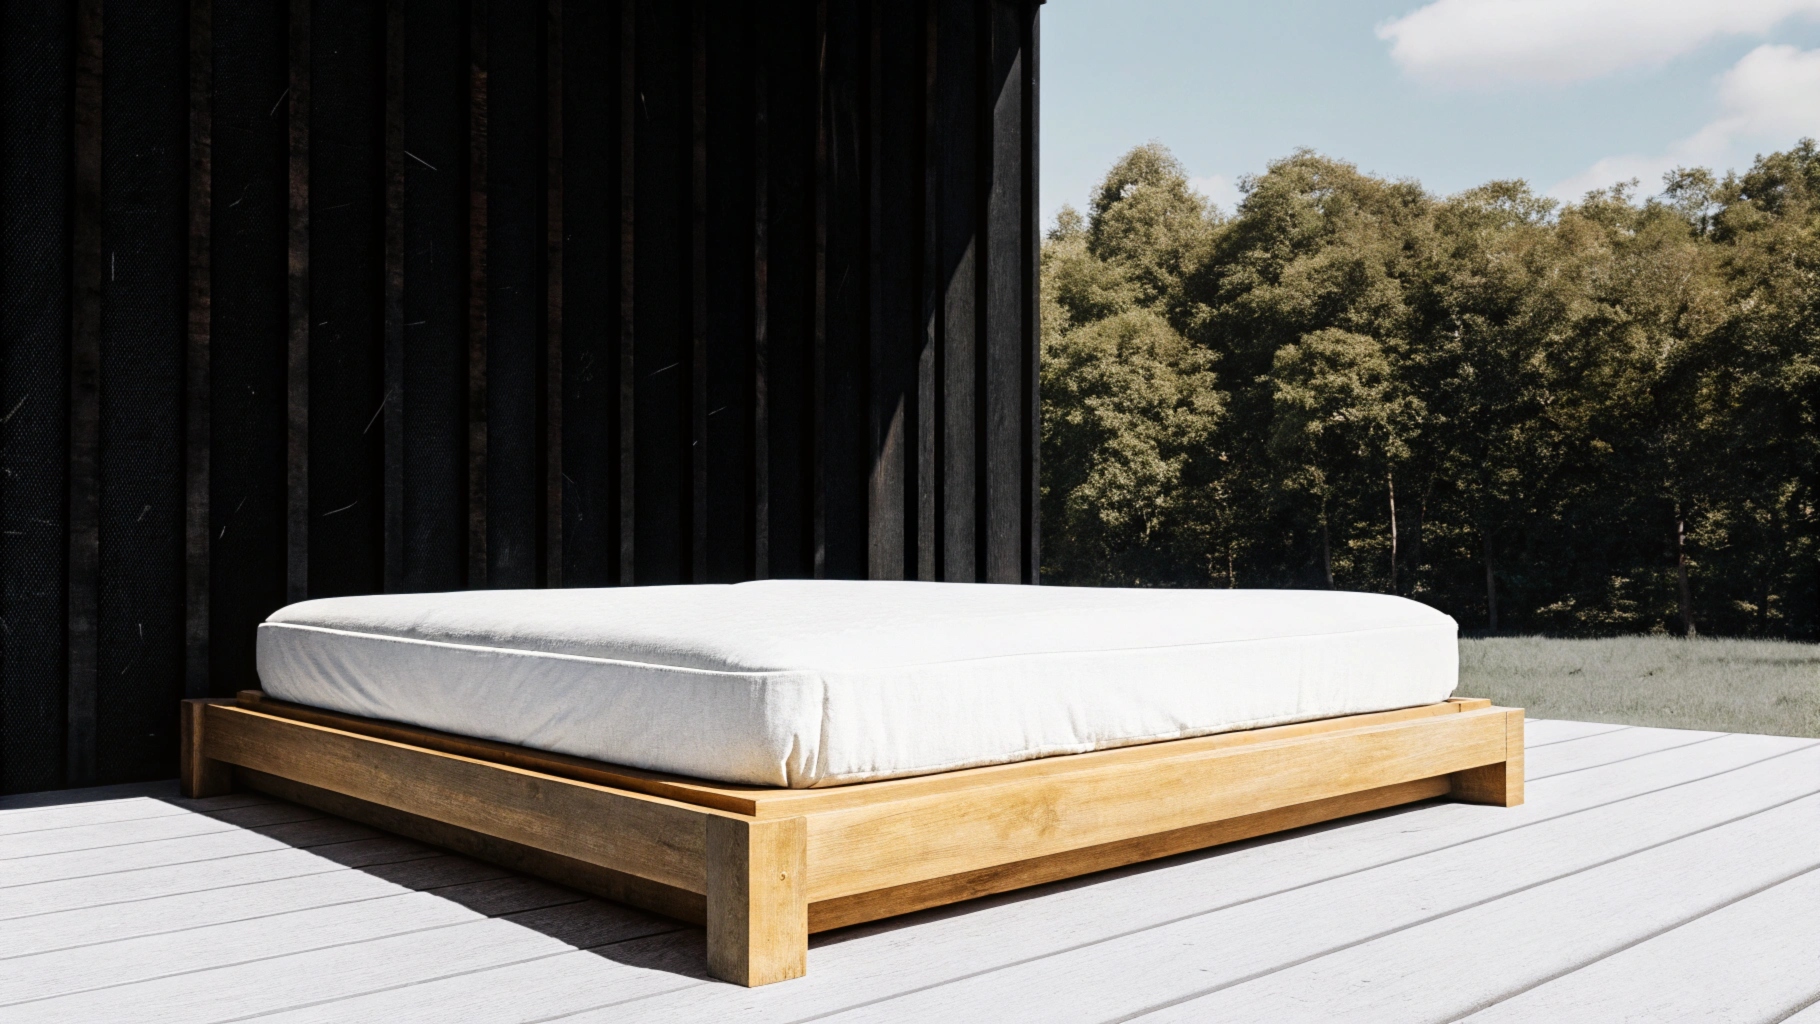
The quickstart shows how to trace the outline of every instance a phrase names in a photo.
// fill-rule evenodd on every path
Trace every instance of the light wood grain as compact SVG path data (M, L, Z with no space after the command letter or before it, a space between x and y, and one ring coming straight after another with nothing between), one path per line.
M1455 773L1451 777L1453 798L1464 802L1512 808L1523 803L1525 776L1524 716L1520 709L1506 712L1506 755L1503 761Z
M233 790L232 765L212 759L205 755L206 708L212 704L229 704L231 700L207 699L187 699L180 703L180 792L183 797L195 799L226 795Z
M705 920L704 894L658 882L598 864L544 850L518 842L260 772L240 768L240 776L247 787L316 808L514 870L530 873L603 897L697 924Z
M1365 727L1300 735L1273 741L1215 747L1135 764L1079 763L1079 769L809 815L810 898L819 901L1251 814L1440 775L1505 759L1506 723L1502 709L1486 709Z
M255 689L239 693L238 704L251 710L471 758L757 817L789 817L898 799L952 792L977 786L1077 771L1087 767L1140 764L1218 749L1458 713L1490 706L1483 698L1454 698L1437 704L1139 745L884 781L815 789L784 789L720 783L650 771L396 723L364 718L270 699Z
M705 820L711 811L670 801L253 712L242 708L217 705L207 708L206 755L241 767L483 834L693 892L703 892Z
M818 932L1174 855L1340 818L1447 795L1451 788L1448 777L1423 779L1130 839L817 902L809 905L809 931Z
M718 978L750 987L801 977L806 971L808 920L806 893L806 822L803 818L743 819L717 817L708 821L707 959L710 971Z

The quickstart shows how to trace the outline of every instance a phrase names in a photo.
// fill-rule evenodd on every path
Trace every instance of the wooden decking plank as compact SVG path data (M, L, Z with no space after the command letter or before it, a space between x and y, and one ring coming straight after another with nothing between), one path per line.
M1629 727L1620 725L1559 720L1527 718L1525 723L1526 745L1531 748L1603 733L1617 731Z
M0 929L0 959L139 936L168 934L243 920L252 920L306 909L395 895L399 888L364 871L344 870L257 882L228 890L209 888L153 899L62 912L9 922Z
M221 813L252 818L251 822L226 820L215 816L181 812L176 814L24 832L0 837L0 863L16 858L129 845L136 843L223 831L232 828L311 820L322 816L313 811L288 805L275 804L241 808Z
M644 925L652 931L594 944L564 955L480 970L421 983L400 985L354 997L291 1010L268 1018L271 1024L338 1024L351 1020L383 1020L391 1024L438 1024L457 1018L495 1022L543 1020L587 1009L621 1007L699 987L728 987L705 979L705 944L699 928L680 929L667 921Z
M1728 734L1677 730L1631 728L1574 739L1569 742L1540 746L1531 753L1526 747L1527 779L1532 783L1556 775L1614 763L1623 759L1653 754L1717 740Z
M1744 1024L1778 1020L1820 996L1820 871L1814 871L1775 886L1501 1002L1466 1019L1477 1024L1521 1024L1532 1021L1578 1022L1692 1020Z
M1820 866L1820 796L1811 796L1596 867L1371 940L1154 1015L1155 1022L1267 1018L1276 1021L1327 1021L1341 1015L1352 1021L1449 1020L1554 975L1566 967L1594 959ZM1472 971L1459 970L1459 950L1472 949Z
M415 931L473 921L481 916L460 905L427 894L398 890L388 897L306 910L192 930L178 943L163 935L145 936L7 960L0 974L0 1006L169 977Z
M1809 1004L1799 1009L1791 1015L1776 1020L1773 1024L1820 1024L1820 993L1817 993Z
M186 814L186 810L146 796L122 799L23 809L0 812L0 838L18 834Z
M0 1020L50 1024L129 1019L138 1024L234 1020L332 1000L407 983L456 976L477 970L574 952L568 944L506 921L480 920L254 962L212 969L116 988L65 996L0 1010Z
M239 829L226 829L216 832L66 853L57 853L0 862L0 889L43 882L90 877L178 865L192 865L202 872L209 869L200 866L217 859L284 849L286 844L251 831Z
M187 893L219 891L267 881L350 870L346 867L304 851L282 847L266 852L218 860L205 868L180 864L100 876L35 883L0 890L0 922L10 922L29 917L163 898Z
M1600 769L1564 775L1531 790L1529 804L1511 810L1443 803L1369 818L1097 876L812 938L808 977L788 984L735 995L712 989L692 990L638 1008L632 1019L690 1021L740 1009L756 1020L792 1020L1057 955L1075 946L1153 929L1184 914L1311 889L1483 839L1507 835L1506 844L1520 847L1522 833L1649 793L1720 773L1742 775L1756 765L1756 774L1730 785L1749 789L1757 776L1787 777L1785 763L1799 754L1820 763L1820 743L1773 737L1737 736L1660 757L1631 759ZM1069 992L1075 982L1063 976L1047 981L1055 992ZM1417 863L1411 870L1420 877L1432 869ZM1096 984L1124 985L1115 977Z
M1341 951L1398 928L1411 929L1432 918L1580 873L1659 843L1674 843L1719 823L1820 789L1820 748L1777 763L1499 835L1135 933L856 1011L851 1020L932 1019L985 1010L1000 1020L1108 1021L1258 976L1286 979L1272 997L1275 1001L1300 999L1289 979L1293 965L1316 958L1345 957ZM1222 1001L1199 1019L1248 1020L1274 1017L1258 1008L1275 1002L1267 1000L1229 1012ZM1392 969L1381 956L1370 964L1385 973L1418 969L1399 959ZM1491 955L1475 949L1475 976L1494 977L1482 960ZM1439 954L1457 972L1461 935L1450 953ZM1820 796L1805 798L1820 821ZM1329 1019L1342 1014L1335 1003L1323 1004ZM1485 936L1504 934L1496 929L1477 933L1482 944Z

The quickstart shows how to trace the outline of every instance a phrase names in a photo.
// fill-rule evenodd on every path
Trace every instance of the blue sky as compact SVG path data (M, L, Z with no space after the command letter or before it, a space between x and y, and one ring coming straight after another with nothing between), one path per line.
M1130 147L1155 139L1171 147L1203 190L1230 211L1238 178L1303 145L1353 162L1370 173L1419 179L1433 192L1450 193L1496 178L1520 177L1549 194L1575 198L1587 188L1635 177L1653 194L1663 171L1680 163L1743 168L1753 154L1787 147L1802 136L1820 136L1820 0L1260 0L1049 0L1042 12L1041 205L1047 222L1064 202L1079 207L1110 164Z

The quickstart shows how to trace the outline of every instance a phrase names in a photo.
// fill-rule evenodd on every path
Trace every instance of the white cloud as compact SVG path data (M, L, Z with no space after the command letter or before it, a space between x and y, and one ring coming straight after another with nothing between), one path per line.
M1763 45L1751 51L1719 79L1720 115L1691 135L1674 143L1660 154L1615 156L1600 160L1585 171L1553 186L1549 193L1564 199L1577 199L1588 190L1635 178L1639 179L1646 194L1654 192L1663 173L1677 166L1706 165L1722 170L1749 162L1752 144L1782 148L1802 137L1820 137L1820 50L1802 50L1786 45Z
M1632 67L1658 65L1724 36L1763 34L1780 22L1797 15L1820 16L1820 0L1437 0L1379 27L1377 35L1391 44L1391 56L1408 75L1439 84L1481 86L1516 83L1566 83L1594 78Z
M1190 182L1191 187L1210 199L1226 213L1233 213L1244 197L1233 178L1222 175L1211 176L1191 177Z

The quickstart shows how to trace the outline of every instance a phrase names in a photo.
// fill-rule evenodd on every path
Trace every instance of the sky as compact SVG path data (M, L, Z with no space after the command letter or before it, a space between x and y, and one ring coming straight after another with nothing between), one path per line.
M1636 178L1644 195L1659 192L1663 173L1679 165L1745 169L1755 154L1787 148L1803 137L1820 137L1820 0L1223 0L1048 0L1041 13L1041 206L1047 223L1065 203L1084 209L1091 189L1122 153L1149 140L1164 143L1184 163L1198 188L1230 213L1241 197L1239 180L1303 146L1356 164L1367 173L1420 180L1432 193L1449 194L1495 179L1523 178L1536 190L1571 201L1590 189Z

